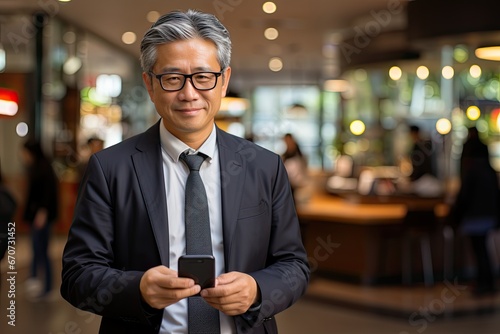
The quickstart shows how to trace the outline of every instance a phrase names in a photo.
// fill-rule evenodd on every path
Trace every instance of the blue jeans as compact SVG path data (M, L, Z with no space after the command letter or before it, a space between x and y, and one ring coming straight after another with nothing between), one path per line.
M51 262L48 255L48 250L50 235L50 227L51 225L50 222L40 229L36 229L32 226L31 232L32 238L32 242L33 256L31 268L31 277L35 278L37 277L38 269L42 268L45 275L44 288L42 294L48 293L52 288L52 267Z

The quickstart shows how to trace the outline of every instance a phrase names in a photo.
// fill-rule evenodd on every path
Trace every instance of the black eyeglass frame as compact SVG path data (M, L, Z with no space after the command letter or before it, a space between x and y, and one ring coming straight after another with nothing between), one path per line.
M201 91L208 91L214 89L217 85L218 79L223 73L225 69L221 69L219 72L207 71L203 71L195 72L190 74L186 74L177 72L169 72L158 74L156 74L151 71L148 73L152 76L157 78L160 84L161 88L165 91L170 92L174 92L179 91L183 89L186 83L188 78L190 79L192 85L196 90ZM215 80L213 88L205 88L199 89L193 81L192 77L201 73L209 73L215 75ZM179 75L184 77L183 83L180 88L176 89L164 89L161 78L165 75L173 75L171 74Z

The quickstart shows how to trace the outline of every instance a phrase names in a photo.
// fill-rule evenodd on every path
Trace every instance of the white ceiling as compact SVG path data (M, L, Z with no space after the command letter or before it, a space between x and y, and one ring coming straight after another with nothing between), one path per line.
M151 24L146 19L146 14L153 10L164 13L174 9L184 9L193 8L216 14L230 32L233 40L233 80L242 80L247 76L261 77L267 80L278 77L282 80L291 80L302 74L307 77L320 76L326 63L322 53L323 43L336 32L353 30L359 20L370 18L371 10L387 9L388 4L395 1L383 0L311 0L307 1L291 0L275 0L277 11L273 14L265 14L262 10L263 1L245 0L200 0L196 1L168 0L76 0L66 3L62 3L55 0L0 0L0 13L45 11L49 16L57 16L68 22L74 23L76 27L92 32L131 54L138 60L140 39ZM280 74L273 73L268 70L268 60L274 56L280 56L284 62L284 67ZM279 31L279 37L274 41L267 41L262 34L267 27L276 27ZM127 31L134 31L137 35L137 41L131 45L126 45L121 42L121 35ZM407 2L401 1L401 7Z

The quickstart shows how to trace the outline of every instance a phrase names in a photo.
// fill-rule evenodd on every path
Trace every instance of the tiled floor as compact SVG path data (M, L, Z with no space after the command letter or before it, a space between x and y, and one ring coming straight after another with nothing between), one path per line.
M315 277L312 281L306 296L289 309L277 316L280 334L328 333L353 334L369 333L380 334L413 334L478 333L493 334L500 333L500 296L477 299L472 297L469 288L452 281L438 283L432 289L418 286L407 288L396 286L366 287L323 279ZM0 304L0 333L43 333L49 334L72 333L97 333L100 321L98 316L77 310L66 302L55 292L53 300L41 302L29 301L23 284L27 276L27 267L30 257L29 240L24 236L18 236L16 248L16 262L18 270L16 277L16 299L9 299L7 295L6 273L7 265L5 258L2 264L2 282ZM64 241L64 237L56 237L52 244L51 253L54 260L57 284L59 284L60 258ZM16 300L16 327L8 326L8 304L9 300Z

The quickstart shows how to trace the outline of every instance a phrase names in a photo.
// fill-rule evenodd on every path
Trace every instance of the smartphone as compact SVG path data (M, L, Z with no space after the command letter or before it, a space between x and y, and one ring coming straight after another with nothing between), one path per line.
M178 263L178 276L192 278L195 282L195 283L200 285L202 289L213 287L215 286L215 258L211 255L184 255L179 258Z

